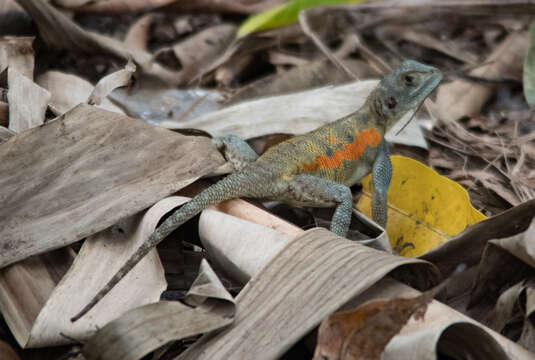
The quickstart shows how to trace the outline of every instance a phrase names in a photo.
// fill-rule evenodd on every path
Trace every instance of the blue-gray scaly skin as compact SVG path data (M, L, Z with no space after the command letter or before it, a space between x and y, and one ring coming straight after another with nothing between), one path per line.
M304 135L294 137L271 148L260 157L243 141L234 135L214 139L214 144L222 151L237 171L202 192L166 219L81 312L70 320L75 321L86 313L106 294L153 248L175 229L207 207L225 200L241 197L275 199L298 205L335 208L330 230L341 236L345 236L350 224L352 205L352 195L349 187L371 172L373 176L374 192L372 203L372 218L384 228L387 214L386 197L391 178L392 170L387 144L384 139L385 133L406 113L417 108L440 82L442 75L439 69L409 60L383 79L371 93L362 107L353 113Z

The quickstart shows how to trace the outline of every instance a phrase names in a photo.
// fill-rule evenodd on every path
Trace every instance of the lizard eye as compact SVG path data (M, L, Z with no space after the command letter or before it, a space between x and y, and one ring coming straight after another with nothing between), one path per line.
M409 86L413 86L414 84L414 77L411 75L405 75L404 80L406 85Z
M389 109L394 109L396 107L397 103L396 99L393 97L389 97L387 100L387 105Z

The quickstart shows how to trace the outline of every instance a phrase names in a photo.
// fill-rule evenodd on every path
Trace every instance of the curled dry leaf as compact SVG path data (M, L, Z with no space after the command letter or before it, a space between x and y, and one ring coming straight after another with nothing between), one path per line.
M436 280L434 269L426 264L415 260L397 257L360 245L339 237L323 229L314 229L293 240L252 279L237 298L236 318L233 324L216 334L207 334L176 359L225 359L245 356L249 358L262 359L274 358L281 355L295 342L317 325L320 321L354 296L360 293L394 269L402 272L411 268L419 279L411 278L425 287Z
M342 117L358 109L364 102L369 93L373 90L379 81L369 80L342 85L325 87L286 95L276 96L254 100L238 104L182 122L163 121L161 125L171 129L190 128L196 128L204 130L215 136L229 135L234 134L246 139L276 133L303 134ZM389 141L426 148L426 144L417 121L411 121L399 135L393 136L413 114L406 115L386 136ZM252 118L251 114L256 114ZM288 112L289 107L292 111Z
M63 114L70 110L80 103L85 103L88 98L94 89L93 85L87 81L75 75L63 73L58 71L49 71L38 76L35 82L40 86L48 90L51 94L51 98L49 102L49 106L54 114L58 116ZM108 98L104 98L97 107L106 110L122 114L124 113L120 108L111 102Z
M437 301L433 300L428 306L424 318L418 321L410 320L388 344L383 355L383 359L393 360L398 359L406 360L417 359L435 359L439 356L444 355L455 358L455 354L463 354L460 358L503 359L510 358L527 360L532 358L532 353L472 319ZM421 295L417 290L386 277L346 305L345 309L352 308L371 300L415 297Z
M0 256L0 266L4 266L29 256L66 245L109 227L118 221L141 210L192 182L223 163L221 156L206 138L182 136L137 120L86 105L79 105L62 117L43 126L26 132L10 140L10 146L0 146L0 195L3 205L0 215L4 225L0 230L0 242L4 250Z
M119 87L123 87L128 85L133 75L136 70L136 66L130 59L123 69L117 71L108 75L103 78L98 82L86 102L91 105L100 105L105 98L115 89Z
M532 221L527 230L512 236L490 240L487 244L481 257L481 261L479 265L477 277L472 292L469 307L480 303L494 305L498 298L500 289L507 288L522 280L532 277L535 266L535 251L533 238L535 238L535 221Z
M508 238L526 230L535 215L535 200L531 200L493 217L489 218L469 227L464 231L447 242L425 254L421 258L429 261L436 265L444 276L448 276L460 265L464 265L467 269L463 272L467 275L456 282L456 286L448 287L448 298L443 300L446 304L450 304L460 311L467 312L476 320L484 321L489 311L494 304L498 295L494 293L484 292L482 302L473 303L468 311L467 307L470 300L470 290L476 283L476 279L479 273L479 265L485 246L492 239ZM507 261L515 259L510 255L508 256L502 252L498 254L498 260L507 256ZM509 268L502 268L496 269L501 273ZM518 259L519 266L523 266ZM489 286L493 286L492 282Z
M108 324L93 336L84 347L83 352L85 358L89 360L93 359L112 360L116 359L133 360L141 359L145 355L171 341L185 338L219 329L233 322L235 307L233 298L225 289L207 262L203 260L199 274L187 296L190 302L194 302L198 307L192 308L184 305L179 302L168 302L164 301L134 309L118 319Z
M46 110L51 96L48 91L35 84L32 80L21 74L14 68L8 67L8 94L7 94L9 106L9 129L18 132L36 127L44 123Z
M183 13L186 12L199 11L203 12L230 13L238 13L247 14L256 13L260 11L266 10L272 7L280 4L284 2L284 0L257 0L253 1L249 0L180 0L169 6L168 9Z

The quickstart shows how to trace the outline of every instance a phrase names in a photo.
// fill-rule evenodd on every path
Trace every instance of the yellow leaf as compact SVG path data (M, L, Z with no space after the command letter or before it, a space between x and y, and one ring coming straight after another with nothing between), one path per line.
M397 247L408 242L414 245L405 247L400 253L404 256L412 257L421 255L445 242L451 237L458 234L468 226L487 218L471 205L468 194L462 186L438 173L420 162L406 157L394 155L391 159L393 168L393 175L388 194L388 219L386 229L392 246ZM358 209L371 218L371 174L362 180L363 188L363 193L357 205Z

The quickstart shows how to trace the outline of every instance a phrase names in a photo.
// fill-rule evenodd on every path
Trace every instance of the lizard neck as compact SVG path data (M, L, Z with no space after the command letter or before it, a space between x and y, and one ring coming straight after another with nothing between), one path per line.
M376 110L381 107L376 107L371 95L360 109L352 113L341 119L345 126L355 133L359 133L364 130L369 129L373 129L379 132L383 137L387 130L388 130L385 125L389 122L384 121L384 115Z

